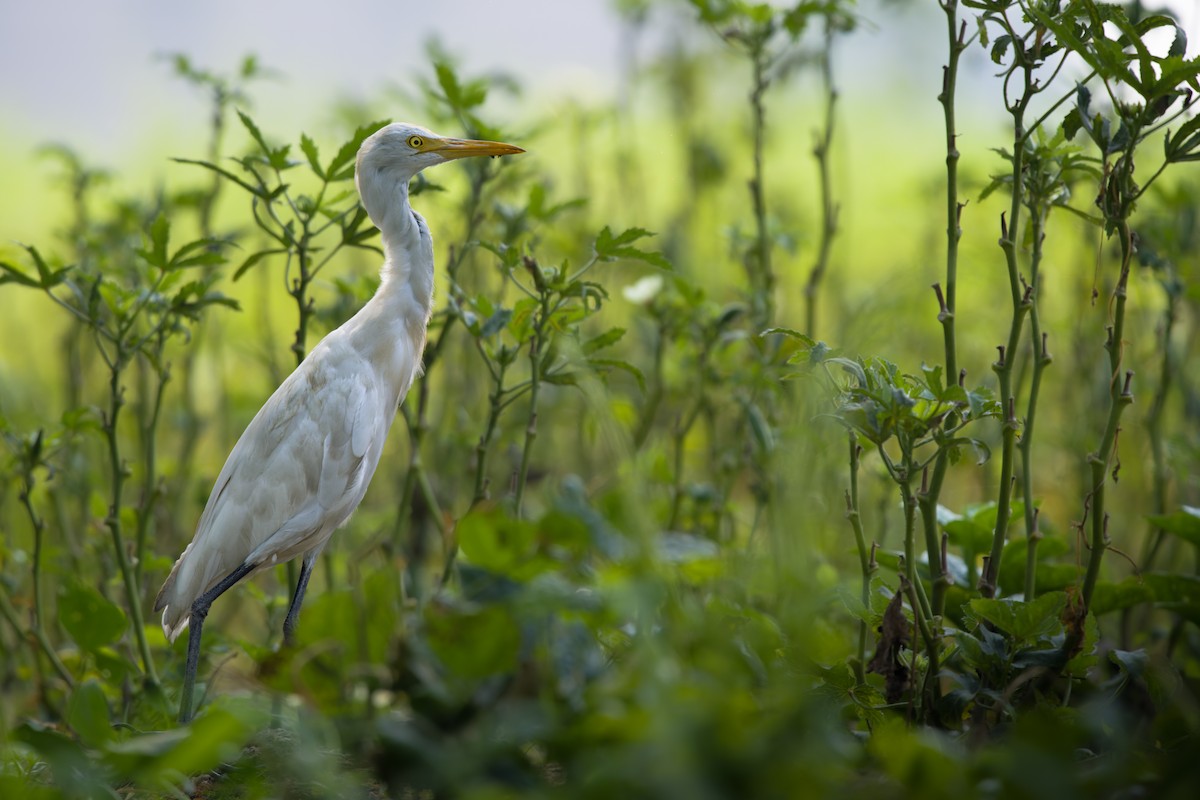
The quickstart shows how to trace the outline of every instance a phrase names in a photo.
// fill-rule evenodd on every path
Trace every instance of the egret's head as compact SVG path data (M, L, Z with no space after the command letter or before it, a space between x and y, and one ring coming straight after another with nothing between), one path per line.
M423 169L455 159L476 156L498 156L525 152L522 148L499 142L450 138L440 136L422 127L406 123L392 123L373 134L364 141L357 155L356 183L368 213L378 222L375 214L387 212L380 204L395 196L396 185L406 185L408 181Z

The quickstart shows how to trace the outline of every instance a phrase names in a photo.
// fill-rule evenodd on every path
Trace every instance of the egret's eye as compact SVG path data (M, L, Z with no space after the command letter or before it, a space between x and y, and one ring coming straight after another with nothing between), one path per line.
M411 148L418 149L422 147L424 143L423 138L417 135L412 135L407 139L407 143Z

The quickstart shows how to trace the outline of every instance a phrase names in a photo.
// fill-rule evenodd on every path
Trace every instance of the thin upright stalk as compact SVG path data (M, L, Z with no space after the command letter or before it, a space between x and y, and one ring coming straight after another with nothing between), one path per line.
M870 610L870 589L871 577L877 568L873 556L873 549L869 550L867 544L859 506L859 472L861 448L854 434L848 433L850 466L850 488L846 496L846 515L852 528L859 557L861 574L861 600L865 609ZM855 676L860 685L865 683L865 655L869 631L867 621L863 618L860 622L856 659L854 663Z
M956 98L957 76L961 54L966 48L966 21L960 24L957 18L958 0L947 0L941 5L946 16L949 45L948 62L943 71L943 87L937 99L943 107L946 151L946 241L945 300L938 317L943 329L946 380L955 380L958 373L955 322L957 291L957 272L959 248L962 232L960 223L962 207L958 194L958 167L961 152L957 149Z
M160 494L157 478L157 434L166 386L170 378L170 366L162 362L166 331L160 331L156 344L158 360L162 363L161 370L156 370L157 381L149 417L142 429L142 449L143 473L140 491L141 496L136 518L134 571L140 587L142 580L150 525Z
M818 292L828 268L832 244L838 229L838 206L833 199L829 156L835 129L835 108L839 93L833 83L832 66L832 57L834 26L833 16L827 13L824 17L824 36L819 61L820 72L825 102L823 122L813 149L813 154L817 163L821 206L821 223L817 257L811 270L804 290L805 304L806 333L815 339L818 335L817 326Z
M1133 372L1126 371L1122 380L1121 368L1127 297L1127 288L1134 248L1130 227L1126 217L1114 221L1121 251L1121 271L1114 293L1114 308L1105 346L1109 356L1110 377L1109 407L1104 431L1097 450L1089 457L1091 470L1090 511L1091 519L1090 548L1081 594L1085 611L1090 607L1104 552L1107 547L1107 513L1105 509L1107 478L1109 467L1114 458L1120 418L1125 408L1133 402L1131 387Z
M771 260L771 247L767 216L764 183L764 158L766 125L764 95L770 83L766 73L769 60L765 40L755 39L751 46L752 86L750 97L752 116L753 146L753 176L749 184L756 229L755 247L751 258L750 281L754 295L752 299L754 322L758 330L764 330L773 323L773 299L775 280Z
M1038 526L1038 510L1035 506L1033 473L1034 469L1033 449L1035 428L1042 376L1051 359L1047 351L1047 334L1042 330L1038 305L1042 286L1040 270L1046 218L1045 208L1031 209L1032 252L1030 262L1029 304L1030 332L1032 355L1032 373L1023 428L1018 446L1021 458L1021 482L1027 545L1024 598L1028 602L1036 598L1037 546L1042 536Z
M1163 417L1173 380L1174 364L1171 347L1171 341L1178 314L1179 293L1168 288L1166 309L1164 310L1159 350L1161 357L1158 380L1146 422L1152 457L1153 510L1156 515L1165 514L1167 509L1169 476L1163 432ZM1140 567L1143 571L1150 570L1165 537L1165 532L1156 527L1147 539L1147 547Z
M960 154L957 148L956 99L957 76L960 57L966 46L966 24L957 20L957 0L948 0L941 5L947 20L948 60L943 70L943 85L937 101L943 106L946 155L946 252L944 290L941 283L935 283L934 288L939 300L938 320L943 329L945 381L961 381L958 370L955 326L958 253L962 234L961 223L962 204L958 193L958 168ZM935 617L943 613L949 578L943 568L937 518L937 509L949 464L949 452L944 450L938 453L933 466L918 496L932 585L931 609Z
M501 415L506 406L504 402L504 380L506 365L500 361L494 374L493 389L489 396L489 409L484 431L476 446L476 458L474 488L471 505L474 506L486 499L488 494L487 459L491 444Z
M110 367L109 394L109 405L103 421L103 431L107 446L111 481L110 510L105 522L111 536L114 552L121 574L134 634L139 650L147 683L156 687L159 682L152 655L145 632L137 574L130 562L126 547L121 519L121 513L126 467L120 453L118 434L118 425L120 412L125 403L121 379L128 358L119 345Z
M45 655L57 674L70 686L74 686L74 680L51 644L44 625L45 615L44 597L42 583L43 548L45 529L45 523L34 507L31 496L34 483L32 474L26 473L20 496L20 500L32 527L34 536L32 572L34 606L31 615L30 630ZM15 613L10 622L20 632ZM8 610L12 608L5 593L3 598Z
M542 375L541 370L541 359L547 336L546 327L552 312L549 295L543 291L540 296L541 306L537 326L529 347L529 363L530 367L529 388L529 411L513 502L515 516L520 519L534 443L537 437L538 405ZM529 269L534 270L535 265L531 265Z
M995 595L1002 552L1011 514L1015 453L1018 424L1015 414L1015 399L1012 378L1024 320L1031 306L1029 293L1022 287L1017 254L1017 238L1019 234L1022 204L1025 192L1024 157L1024 112L1037 90L1032 77L1032 67L1023 65L1024 89L1020 98L1009 109L1012 119L1013 134L1011 203L1007 222L1002 215L1000 245L1004 253L1009 283L1012 315L1007 345L999 347L999 359L992 365L999 379L1001 409L1003 414L1000 483L997 489L997 516L990 555L979 584L981 593L987 598Z

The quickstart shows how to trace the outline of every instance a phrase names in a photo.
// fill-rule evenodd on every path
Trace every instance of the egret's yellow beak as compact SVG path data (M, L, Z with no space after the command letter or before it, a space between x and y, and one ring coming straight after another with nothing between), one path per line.
M427 142L425 150L437 153L447 160L469 157L482 156L498 156L523 153L524 149L510 144L491 141L448 138L443 138Z

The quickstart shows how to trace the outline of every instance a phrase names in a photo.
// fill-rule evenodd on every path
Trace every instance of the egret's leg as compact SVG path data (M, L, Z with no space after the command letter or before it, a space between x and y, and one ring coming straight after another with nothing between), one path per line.
M200 652L200 645L203 623L214 600L252 571L255 565L244 564L223 579L215 586L196 600L192 605L189 621L189 637L184 679L180 700L179 722L188 723L192 717L193 696Z
M298 622L299 611L315 562L320 552L320 548L309 551L305 554L302 561L300 573L292 600L287 613L283 627L283 636L284 646L291 646L294 641L294 632Z

